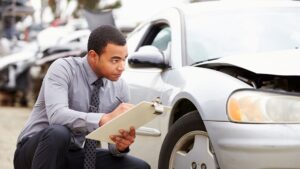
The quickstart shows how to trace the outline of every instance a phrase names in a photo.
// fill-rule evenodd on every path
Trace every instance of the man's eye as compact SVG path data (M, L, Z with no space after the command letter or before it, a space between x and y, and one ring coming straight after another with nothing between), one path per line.
M117 63L118 61L118 59L114 59L113 58L112 63Z

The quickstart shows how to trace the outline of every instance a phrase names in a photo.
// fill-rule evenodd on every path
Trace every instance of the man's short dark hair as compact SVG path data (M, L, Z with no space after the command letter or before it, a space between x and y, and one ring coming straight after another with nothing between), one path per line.
M123 46L126 44L126 40L124 36L116 27L109 25L103 25L93 30L90 35L88 40L88 44L87 47L88 51L93 50L99 55L103 53L103 49L107 46L108 43L111 43L117 45Z

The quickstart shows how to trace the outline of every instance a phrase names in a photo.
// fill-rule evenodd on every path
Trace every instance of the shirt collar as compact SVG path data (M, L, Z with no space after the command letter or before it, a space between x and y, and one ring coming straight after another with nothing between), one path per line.
M86 72L87 76L88 83L91 85L98 79L98 77L92 69L87 60L87 56L83 57L83 66ZM102 78L103 82L103 87L105 87L107 83L108 79L104 78Z

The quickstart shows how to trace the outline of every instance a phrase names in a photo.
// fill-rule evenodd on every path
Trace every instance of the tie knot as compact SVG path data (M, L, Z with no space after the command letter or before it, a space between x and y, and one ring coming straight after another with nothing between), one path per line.
M102 86L103 82L102 83L102 78L97 79L94 83L93 81L93 84L94 86L98 88Z

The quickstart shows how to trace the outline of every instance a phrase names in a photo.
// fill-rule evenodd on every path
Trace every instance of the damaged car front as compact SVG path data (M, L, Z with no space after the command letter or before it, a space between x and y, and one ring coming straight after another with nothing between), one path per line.
M226 57L204 63L197 66L211 69L225 73L251 86L253 88L243 88L234 90L228 98L226 110L229 122L220 122L206 121L206 125L211 137L216 138L211 140L213 143L216 155L218 157L218 163L229 168L235 168L240 165L254 166L253 163L261 163L262 166L272 166L272 168L297 168L298 163L296 159L291 157L298 156L300 147L299 141L300 137L298 133L300 129L299 125L300 119L299 111L300 109L300 69L298 65L300 64L300 50L283 50L285 51L272 52ZM235 161L229 163L227 161ZM209 132L211 130L215 132Z

